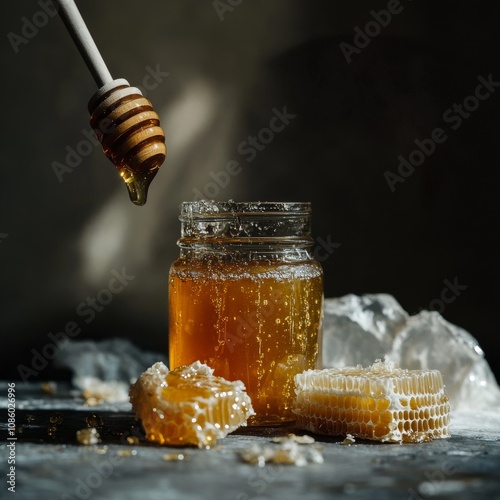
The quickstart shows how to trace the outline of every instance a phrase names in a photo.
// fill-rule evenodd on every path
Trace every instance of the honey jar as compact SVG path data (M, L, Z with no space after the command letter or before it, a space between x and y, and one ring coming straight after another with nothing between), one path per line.
M169 275L169 352L171 369L199 360L213 368L215 375L231 380L243 380L256 414L250 421L250 425L277 425L293 422L295 418L291 410L294 396L294 375L308 369L316 368L320 353L323 298L323 274L321 266L312 256L311 217L311 204L306 202L232 202L197 201L183 203L181 209L180 257L172 264Z

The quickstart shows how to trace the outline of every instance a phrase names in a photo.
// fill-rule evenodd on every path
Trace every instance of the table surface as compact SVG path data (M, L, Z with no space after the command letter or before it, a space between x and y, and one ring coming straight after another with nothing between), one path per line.
M5 445L15 443L16 499L80 499L84 498L128 500L193 499L224 499L245 500L270 498L320 500L332 498L351 499L407 499L448 498L452 499L500 498L500 411L452 414L452 438L419 444L385 444L363 441L350 445L341 445L342 438L315 436L316 444L307 446L321 446L324 463L309 463L304 466L268 464L261 467L243 462L239 454L253 445L278 446L272 442L272 436L305 433L292 427L272 428L243 428L222 440L211 450L160 446L143 441L140 425L135 421L128 404L89 407L66 388L58 389L55 394L46 394L37 384L16 384L16 441L7 441L2 448L1 458L3 478L10 450ZM98 422L102 443L83 447L76 442L76 430L87 427L89 422ZM1 427L3 441L7 439L7 385L2 383L2 410ZM0 487L0 498L8 498L8 483L3 479ZM131 445L126 442L126 436L140 437L139 443ZM184 456L183 460L165 460L165 454Z

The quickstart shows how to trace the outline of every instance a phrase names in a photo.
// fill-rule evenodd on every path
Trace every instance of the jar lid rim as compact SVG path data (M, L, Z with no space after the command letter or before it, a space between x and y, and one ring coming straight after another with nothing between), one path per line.
M262 215L274 214L291 215L309 215L311 212L311 202L284 202L264 201L248 202L224 201L200 200L196 201L182 202L181 207L181 217L186 216L217 216L223 214L237 215L249 213L249 214Z

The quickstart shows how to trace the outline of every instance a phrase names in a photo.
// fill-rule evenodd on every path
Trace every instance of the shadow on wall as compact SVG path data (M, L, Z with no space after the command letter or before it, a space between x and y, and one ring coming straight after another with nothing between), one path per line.
M243 176L246 198L313 201L315 232L325 273L325 296L337 296L349 293L386 292L393 294L411 314L423 309L435 310L477 336L498 376L500 367L493 353L498 349L498 339L491 334L495 324L496 278L499 270L497 252L493 251L493 231L500 212L497 191L499 171L491 167L499 160L495 145L495 119L500 110L500 71L496 71L488 57L464 60L464 48L458 45L454 51L431 49L423 44L385 36L348 62L339 47L345 38L325 38L308 42L272 60L254 102L249 107L250 129L257 131L268 119L273 105L284 106L293 118L285 133L276 135L272 143L267 146L265 134L254 146L263 150L254 155L248 154Z
M166 280L169 266L177 254L178 204L202 196L218 199L312 200L315 236L326 275L326 296L371 292L391 292L409 312L433 307L478 337L488 356L499 346L492 336L494 284L498 269L491 234L498 215L497 170L489 167L499 159L494 140L500 99L494 86L467 119L452 107L474 93L481 77L500 75L491 56L498 44L496 5L472 13L464 4L442 2L439 6L407 5L365 43L359 35L388 2L343 5L322 1L291 5L288 1L243 3L220 15L211 2L148 2L149 8L134 9L135 2L114 2L80 6L114 74L140 86L156 70L158 86L147 90L167 132L168 157L152 186L147 206L133 207L113 168L96 146L59 180L53 162L65 163L69 149L90 140L85 106L95 87L58 19L51 18L39 33L15 54L8 42L2 46L2 59L17 79L4 79L5 113L12 118L10 130L22 130L26 119L18 104L30 112L31 135L10 134L2 143L5 164L18 164L19 151L24 151L23 168L6 170L1 188L1 233L2 283L2 320L10 336L12 360L3 376L16 377L16 364L30 361L30 351L45 344L48 332L63 331L68 322L78 323L81 338L127 337L145 348L167 351ZM19 30L24 16L31 20L35 13L16 3L12 13L0 20L3 34ZM106 292L116 274L127 277L119 293ZM110 19L132 37L109 36ZM442 292L450 282L459 293ZM356 49L347 53L345 43Z

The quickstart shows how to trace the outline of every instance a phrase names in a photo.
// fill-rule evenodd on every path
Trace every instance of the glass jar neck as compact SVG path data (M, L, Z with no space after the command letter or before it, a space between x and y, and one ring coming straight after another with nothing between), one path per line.
M312 259L312 242L295 242L287 241L282 243L275 240L271 242L240 242L235 240L227 241L212 241L208 243L181 238L178 242L180 249L180 256L186 258L201 258L218 259L222 258L233 261L258 260L279 260L291 262L298 262Z
M208 255L222 255L245 259L268 259L275 258L290 261L311 259L312 246L311 227L311 204L303 202L228 202L198 201L183 203L179 219L182 223L181 234L178 244L181 250L181 257Z

